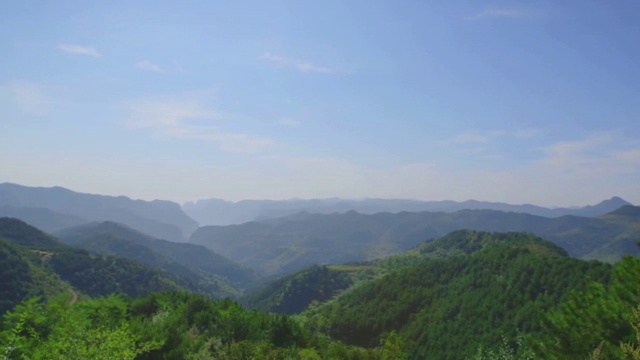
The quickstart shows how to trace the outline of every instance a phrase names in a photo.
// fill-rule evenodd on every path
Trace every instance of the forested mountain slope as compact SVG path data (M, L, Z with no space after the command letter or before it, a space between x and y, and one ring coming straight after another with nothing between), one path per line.
M6 205L2 205L0 208L0 217L4 217L17 218L38 228L48 233L52 233L66 228L80 225L89 222L86 219L72 215L58 213L49 209L29 207L19 207Z
M347 271L336 270L326 266L316 265L272 282L262 288L244 296L241 300L247 307L272 312L294 314L304 311L312 302L323 302L329 300L355 283Z
M112 222L89 224L61 231L55 234L65 243L83 248L93 253L118 256L139 262L143 264L188 278L206 288L210 288L211 293L220 296L237 294L239 290L251 285L257 278L253 272L217 254L203 246L185 243L177 243L159 239L146 235L124 225Z
M23 221L38 219L40 224L47 225L47 231L54 231L59 230L58 223L84 220L84 222L101 221L111 221L120 222L138 230L156 237L174 241L184 241L198 226L197 222L187 216L177 203L157 200L152 201L132 200L124 196L108 196L80 193L60 187L29 187L4 182L0 186L0 206L5 207L6 215L23 219ZM67 226L79 225L78 222ZM50 210L46 213L43 209Z
M54 298L44 303L32 300L24 302L4 316L0 329L0 352L8 359L32 359L36 360L63 359L174 360L217 359L224 360L241 359L300 360L331 359L384 360L401 358L403 350L391 345L372 349L365 349L346 345L316 332L308 331L294 318L255 311L246 311L238 304L228 299L216 301L188 293L154 293L142 298L133 299L117 296L80 301L72 306L68 306L68 299L63 297Z
M479 345L494 347L501 342L501 337L516 339L520 334L525 337L526 345L535 350L543 359L584 359L601 341L605 342L605 352L611 355L618 351L617 342L633 335L625 317L640 300L640 291L637 286L640 275L640 260L628 257L614 267L603 263L569 258L563 250L532 235L515 233L499 234L468 231L459 231L417 248L406 255L398 256L388 273L372 280L362 282L325 304L313 307L305 313L313 327L345 342L365 346L374 346L381 335L393 330L405 339L411 359L460 359L473 356ZM596 303L581 308L576 301ZM573 327L590 321L593 327ZM577 345L576 339L585 339ZM578 314L589 319L577 318Z
M455 230L468 229L483 231L518 232L529 232L554 242L564 248L573 257L600 257L598 251L615 242L629 244L640 239L640 230L637 226L638 219L615 213L595 218L568 216L549 218L526 214L485 210L465 210L454 213L437 212L360 214L353 211L342 214L314 214L302 213L271 221L253 222L238 225L201 227L192 236L189 242L204 245L228 258L255 269L264 274L286 273L315 264L333 264L377 258L404 251L426 240L445 235ZM619 260L624 254L639 254L637 248L627 246L623 248L613 248L604 259L612 261Z
M194 285L177 276L152 269L142 264L118 257L93 255L84 250L64 244L55 238L17 219L0 218L0 238L1 242L0 275L4 290L8 295L3 297L3 312L29 296L42 295L48 296L71 289L90 296L102 296L114 293L122 293L130 295L143 295L156 291L180 290Z

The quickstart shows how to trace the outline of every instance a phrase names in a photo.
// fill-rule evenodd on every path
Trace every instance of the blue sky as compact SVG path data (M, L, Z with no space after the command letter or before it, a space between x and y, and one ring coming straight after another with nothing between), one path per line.
M341 197L356 198L472 199L548 205L584 205L617 195L640 204L640 4L636 1L395 1L135 1L7 1L0 8L0 180L35 186L58 185L85 192L183 201L214 197L232 200Z

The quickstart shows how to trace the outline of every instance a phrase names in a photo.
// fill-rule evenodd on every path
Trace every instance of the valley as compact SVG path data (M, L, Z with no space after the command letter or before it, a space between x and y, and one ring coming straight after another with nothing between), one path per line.
M589 217L570 215L551 217L486 209L471 209L452 212L407 211L364 214L353 210L329 214L304 212L275 218L264 218L237 225L199 227L188 238L157 237L142 230L139 223L118 223L107 209L90 220L58 211L79 198L90 199L92 195L66 192L55 200L33 196L19 212L15 198L2 205L18 218L0 217L0 280L3 284L0 311L5 315L0 336L5 346L22 344L13 351L14 357L23 354L37 358L49 350L62 356L74 350L63 344L79 334L56 319L66 318L95 336L103 336L110 350L89 347L85 350L122 355L128 351L132 359L175 358L199 354L221 358L257 358L423 359L492 359L499 353L511 353L510 358L583 359L598 352L605 358L622 358L624 351L618 343L634 339L632 311L640 302L638 243L640 239L640 208L626 203L611 211ZM46 225L50 234L33 226L28 221ZM92 319L92 312L111 314ZM51 320L37 317L37 313L46 313ZM150 221L161 221L162 217L149 216Z

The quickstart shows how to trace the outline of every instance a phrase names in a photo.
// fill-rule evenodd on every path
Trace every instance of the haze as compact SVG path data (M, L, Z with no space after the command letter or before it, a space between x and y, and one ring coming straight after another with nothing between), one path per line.
M0 13L0 181L33 186L62 186L83 192L183 201L207 198L262 199L346 197L482 200L559 206L592 204L615 195L640 204L640 3L628 1L523 1L501 2L453 1L281 1L83 2L3 1Z

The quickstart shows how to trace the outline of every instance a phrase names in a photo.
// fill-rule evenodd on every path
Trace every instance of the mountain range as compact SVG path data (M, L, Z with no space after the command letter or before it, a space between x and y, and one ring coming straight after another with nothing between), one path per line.
M228 258L256 270L263 275L291 272L314 264L333 264L379 258L406 250L426 240L442 236L452 231L464 229L483 231L516 232L529 232L551 241L564 248L571 256L581 258L594 258L613 262L628 254L640 255L636 244L640 237L640 220L638 207L628 205L599 217L583 217L568 215L552 218L519 213L490 210L462 210L454 213L436 212L413 212L362 214L352 211L344 213L324 214L301 213L281 218L227 226L207 226L199 228L191 237L190 242L203 245Z
M64 244L58 239L18 219L0 218L0 281L2 285L0 307L0 312L4 312L30 296L52 296L58 293L68 291L80 296L105 296L112 293L122 293L134 296L156 291L185 290L186 283L176 276L126 259L105 255L93 255L82 249Z
M0 187L0 216L19 218L45 231L54 232L69 227L97 221L112 221L122 223L140 231L158 238L179 242L185 241L194 230L198 228L198 223L185 214L178 203L159 200L150 201L134 200L124 196L108 196L80 193L59 187L28 187L4 182Z
M69 291L85 296L104 296L115 292L136 296L156 291L182 290L214 298L237 297L248 287L252 286L258 279L254 272L231 261L200 245L172 242L155 238L137 231L125 225L112 222L92 223L66 229L59 232L54 237L18 219L0 217L0 281L7 292L0 303L0 312L6 310L27 297L38 295L50 296L56 293Z
M216 297L233 296L245 287L249 286L258 279L252 271L233 262L217 254L204 246L186 243L177 243L151 237L125 225L113 222L104 222L87 224L65 229L54 234L65 243L87 250L91 253L121 257L141 263L151 267L184 277L195 283L202 293Z
M63 229L93 222L111 221L123 224L155 238L184 243L199 226L240 224L246 222L267 220L302 213L332 214L353 211L363 214L373 214L383 212L421 212L425 211L450 213L462 210L491 210L524 213L546 217L558 217L568 215L591 217L603 215L630 203L616 196L595 205L577 208L548 208L532 205L513 205L504 203L470 200L462 202L373 199L354 200L344 199L318 199L304 200L298 199L282 201L266 200L248 200L233 202L216 199L200 200L180 205L174 202L162 200L133 200L125 196L110 196L82 193L59 187L31 187L3 182L0 186L0 216L19 218L47 232L56 232Z
M462 210L478 210L482 209L523 213L546 217L558 217L566 215L583 216L589 217L603 215L630 203L618 197L613 197L597 204L583 207L569 208L548 208L529 204L515 205L503 203L471 200L460 202L447 200L443 201L426 201L382 199L366 199L358 200L340 199L284 200L280 201L268 200L247 200L232 202L219 199L211 199L188 202L182 205L183 210L202 225L223 225L238 224L261 219L281 217L301 212L328 214L333 213L342 213L353 210L363 214L371 214L383 212L421 212L425 211L438 212L454 212Z
M628 315L640 301L640 260L625 254L638 254L636 243L640 236L640 207L626 205L604 215L593 217L565 216L554 218L491 210L463 210L452 213L429 212L313 214L305 213L229 226L207 226L196 231L190 239L233 249L233 257L243 258L244 267L198 244L168 242L113 221L93 222L67 228L50 235L18 219L0 218L0 313L6 312L5 323L38 313L38 319L58 319L59 311L85 311L88 325L95 318L86 306L101 306L97 314L133 319L129 328L144 339L159 339L157 349L140 358L185 358L197 345L200 358L217 358L227 353L232 358L261 357L266 350L283 358L379 358L486 359L505 358L584 359L597 350L603 358L622 358L619 343L634 340ZM184 291L212 297L238 296L247 288L257 289L240 298L245 305L272 312L298 314L294 317L243 310L229 298L215 303ZM304 267L259 289L256 275L246 267L254 268L264 275L278 276ZM0 339L10 333L29 338L35 332L11 332L20 322L0 331ZM35 294L48 300L46 307L34 300L12 307ZM56 326L55 334L65 334L79 324ZM456 228L501 228L501 233ZM590 261L574 258L607 258L613 263ZM295 353L280 353L281 346L291 346ZM142 298L116 296L87 300L116 293ZM82 339L82 330L70 338ZM530 232L546 233L543 239Z

